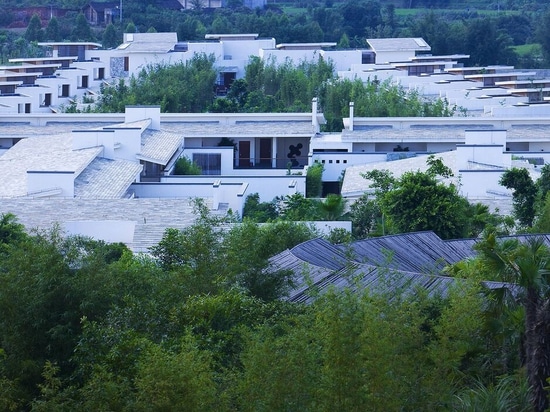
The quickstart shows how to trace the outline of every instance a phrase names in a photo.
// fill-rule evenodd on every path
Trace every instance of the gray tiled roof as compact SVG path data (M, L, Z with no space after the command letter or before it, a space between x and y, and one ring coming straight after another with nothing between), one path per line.
M116 49L119 50L130 51L134 53L144 52L151 53L166 53L172 49L177 43L177 33L134 33L132 36L134 41L125 42Z
M411 139L418 142L431 141L438 139L445 141L465 142L465 130L471 130L475 129L486 130L495 129L494 127L476 124L475 119L472 119L472 124L453 124L450 118L447 125L442 125L424 126L420 125L402 129L389 126L356 126L353 131L345 129L342 132L342 140L362 142L367 141L380 141L403 140ZM544 139L547 140L550 133L550 124L535 124L531 125L514 125L505 129L506 131L507 141L527 141Z
M132 162L121 160L114 160L102 158L96 158L79 176L75 181L75 197L84 198L97 198L110 199L123 197L127 192L131 184L136 181L136 178L142 169L142 165Z
M297 135L312 136L315 132L313 127L310 121L261 121L239 122L235 124L226 124L215 121L206 121L202 122L187 122L163 123L161 127L164 131L175 133L181 133L186 137L190 136L213 137L235 137L248 136L252 135L256 137L267 136L271 137L278 136L292 136Z
M445 295L453 285L459 286L463 280L446 276L443 270L445 266L476 255L474 247L476 240L471 239L444 241L432 232L417 232L362 240L345 246L332 246L319 239L308 241L270 258L271 269L289 270L293 273L296 285L289 295L289 300L293 302L310 303L317 296L330 290L340 290L347 288L354 290L368 290L375 293L413 292L419 288L424 289L431 295ZM514 293L519 292L516 286L500 282L483 281L483 285L490 289L508 288ZM526 237L518 236L518 240L524 242ZM544 234L544 240L548 243L550 238Z
M0 157L0 173L2 180L0 187L0 197L14 197L27 195L27 171L69 171L74 172L76 176L82 172L103 149L99 147L77 150L72 150L70 134L59 135L43 137L34 137L21 140L14 146Z
M29 230L37 229L41 230L50 229L56 223L62 224L69 221L112 220L131 221L135 222L134 243L127 245L136 251L145 251L160 241L166 228L173 228L182 229L192 224L197 217L193 212L192 199L186 198L146 199L148 198L120 199L42 198L21 198L17 199L0 199L0 213L14 213L20 222ZM206 199L207 207L211 206L210 200Z
M154 162L162 165L166 165L177 150L181 147L184 136L164 131L150 130L146 130L142 135L142 147L141 152L138 156L138 158Z

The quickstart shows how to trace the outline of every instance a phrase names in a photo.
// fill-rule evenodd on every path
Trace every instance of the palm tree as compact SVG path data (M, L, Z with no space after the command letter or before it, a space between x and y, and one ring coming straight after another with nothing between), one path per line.
M550 295L549 291L550 271L550 250L545 244L543 238L535 236L529 237L525 243L521 243L518 239L508 239L499 243L494 232L486 235L483 241L478 244L477 249L480 253L480 257L485 266L502 280L519 286L519 293L518 297L525 310L525 324L523 350L528 380L531 390L531 402L535 412L544 412L548 407L548 392L545 388L547 380L550 376Z

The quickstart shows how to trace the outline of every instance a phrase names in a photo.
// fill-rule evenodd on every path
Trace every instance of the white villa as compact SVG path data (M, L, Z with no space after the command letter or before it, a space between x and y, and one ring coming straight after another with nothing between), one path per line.
M277 45L274 39L259 39L255 34L207 36L204 42L178 42L175 33L126 34L124 43L115 50L100 50L96 43L45 43L51 50L51 58L19 59L0 69L0 172L3 177L0 187L0 213L14 212L28 228L45 228L58 221L69 232L95 235L110 241L122 241L141 251L159 241L166 227L184 227L192 222L190 199L203 198L214 213L241 212L247 195L258 192L262 202L293 193L305 193L305 173L309 164L323 163L325 190L339 192L353 200L369 189L369 182L360 176L364 171L379 168L401 171L423 169L427 154L438 154L454 171L462 193L471 200L497 205L510 202L510 192L497 183L502 173L513 164L529 168L536 179L540 166L550 160L550 106L544 103L546 83L533 72L519 72L510 67L464 68L458 61L468 56L429 56L429 46L421 39L369 39L370 50L338 51L332 43ZM125 114L58 114L56 107L85 95L92 99L101 83L133 74L149 63L182 61L202 52L215 54L220 88L243 76L250 55L277 61L325 58L334 61L341 77L382 80L386 78L461 102L470 102L471 116L446 118L356 118L352 101L341 133L321 133L324 117L314 98L310 113L219 114L160 114L160 107L128 107ZM201 176L174 176L173 167L182 155L194 160L203 168Z

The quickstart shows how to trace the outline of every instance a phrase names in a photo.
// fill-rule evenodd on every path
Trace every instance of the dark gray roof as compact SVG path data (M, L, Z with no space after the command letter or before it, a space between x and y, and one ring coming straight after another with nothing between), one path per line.
M332 289L340 290L346 288L354 290L363 289L384 293L398 291L414 292L417 288L425 289L429 295L446 295L453 284L459 287L464 280L446 276L443 270L446 266L477 255L474 247L477 239L467 239L444 241L432 232L418 232L361 240L346 246L336 246L322 239L310 240L274 256L270 261L272 269L291 270L294 274L295 287L289 294L289 301L307 303L312 301L317 293L322 293ZM508 288L514 295L520 291L517 287L507 283L486 281L482 283L488 289ZM546 243L550 246L550 235L519 235L511 237L523 242L534 236L543 237Z

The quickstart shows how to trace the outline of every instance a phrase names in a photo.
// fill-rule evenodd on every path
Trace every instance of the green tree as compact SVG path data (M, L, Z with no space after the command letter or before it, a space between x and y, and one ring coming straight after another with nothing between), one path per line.
M71 39L74 41L94 41L95 37L92 31L91 27L83 13L77 15L74 28L71 33Z
M124 30L124 33L135 33L137 32L137 28L133 22L129 22Z
M531 395L531 404L534 411L539 412L545 411L548 406L548 400L547 381L550 376L550 343L547 338L550 333L550 297L549 292L550 252L543 239L535 236L528 238L525 243L521 243L516 239L509 239L499 242L494 233L489 232L485 237L476 247L480 254L480 258L487 271L498 279L518 285L519 289L521 302L524 308L524 330L523 353Z
M62 40L61 30L59 26L59 22L57 18L54 16L49 21L45 31L45 35L44 36L45 40L59 42Z
M470 206L467 200L458 194L457 188L452 184L448 185L437 180L437 175L450 176L450 170L439 160L431 156L428 160L429 167L427 172L406 172L398 179L383 171L375 171L366 173L364 177L373 180L377 196L383 215L387 219L384 223L385 226L392 226L397 233L432 230L443 239L462 238L469 233L468 213L470 212Z
M272 220L276 219L278 215L276 206L274 202L260 202L259 193L255 193L247 196L243 209L243 219L249 219L254 222L259 223L263 223Z
M116 48L120 43L116 30L113 24L111 23L109 24L108 24L103 34L102 40L102 44L103 48L107 49Z
M327 220L331 221L343 219L342 218L345 212L346 201L341 195L333 194L328 194L324 200L319 203L320 211L320 216L322 220Z
M349 216L352 223L352 231L354 239L360 240L368 237L376 233L376 229L381 221L381 213L379 205L375 200L370 198L368 194L363 194L361 197L351 204Z
M322 175L324 170L324 166L319 162L315 162L314 164L308 167L306 174L306 197L311 197L318 198L322 196Z
M198 175L202 174L202 170L200 166L193 161L188 158L184 156L184 157L179 158L176 162L174 169L174 175Z
M505 171L498 183L509 189L513 190L513 201L514 215L521 225L528 227L531 227L535 218L535 204L537 192L536 186L529 174L528 170L524 168L513 168Z
M188 337L186 341L182 342L181 348L175 352L166 350L157 345L151 345L142 356L138 364L136 380L136 387L138 394L135 410L139 411L162 410L182 410L199 412L215 408L216 400L216 389L210 364L211 362L207 353L198 349L192 338Z
M42 29L42 25L41 20L38 14L33 14L33 15L25 32L24 36L27 41L31 42L36 41L40 41L43 39L44 33Z

